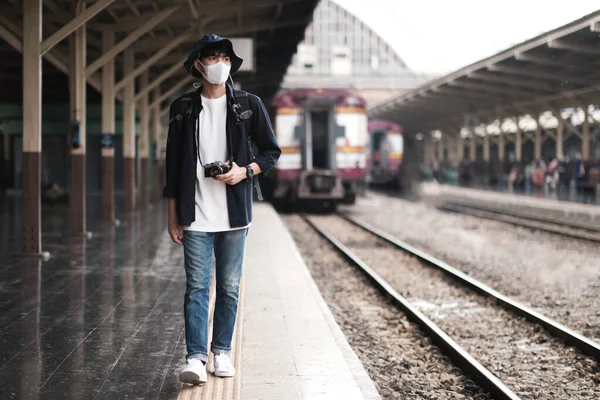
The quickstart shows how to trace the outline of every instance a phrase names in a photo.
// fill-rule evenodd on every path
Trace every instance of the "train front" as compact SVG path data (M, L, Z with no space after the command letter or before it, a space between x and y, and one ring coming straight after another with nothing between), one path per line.
M319 203L330 209L334 209L337 204L354 204L357 192L363 190L366 171L366 161L365 148L368 138L367 121L364 99L355 93L347 90L337 89L293 89L279 94L274 101L277 112L275 120L275 129L278 141L282 149L282 155L276 166L275 188L273 194L274 199L290 204L303 203Z
M379 120L373 120L368 122L369 138L369 143L367 149L367 178L369 182L373 184L394 185L399 187L401 185L400 178L402 157L403 155L403 145L402 126L389 121Z

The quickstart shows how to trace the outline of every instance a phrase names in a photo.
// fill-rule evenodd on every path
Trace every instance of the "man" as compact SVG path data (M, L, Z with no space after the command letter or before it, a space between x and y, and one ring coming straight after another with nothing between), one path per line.
M184 309L187 356L187 363L180 373L180 381L190 384L201 384L207 381L206 364L208 360L208 316L212 255L214 250L216 265L216 299L213 322L213 334L210 349L214 357L215 375L219 377L232 377L235 372L230 359L231 342L236 319L239 287L246 235L252 219L252 193L254 176L267 173L275 164L281 153L264 105L257 96L236 91L225 81L239 69L243 61L234 51L231 41L212 34L203 37L196 45L184 64L185 71L203 81L198 89L173 101L170 108L170 120L166 156L166 185L162 196L169 199L168 215L169 223L168 230L173 242L183 245L186 282ZM249 134L258 148L258 154L254 160ZM214 165L221 161L225 166ZM245 102L249 110L243 108Z

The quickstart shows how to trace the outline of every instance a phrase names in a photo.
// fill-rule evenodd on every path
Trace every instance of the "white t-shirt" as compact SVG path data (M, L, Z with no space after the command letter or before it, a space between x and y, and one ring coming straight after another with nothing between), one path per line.
M245 227L231 228L229 221L226 192L226 183L210 178L204 177L204 170L198 159L196 172L195 209L195 221L188 227L184 227L184 230L189 230L207 232L215 232L241 229ZM208 99L202 95L202 104L203 108L199 115L196 126L196 138L202 163L204 165L217 161L226 162L229 158L227 151L226 120L227 108L227 99L224 95L216 99Z

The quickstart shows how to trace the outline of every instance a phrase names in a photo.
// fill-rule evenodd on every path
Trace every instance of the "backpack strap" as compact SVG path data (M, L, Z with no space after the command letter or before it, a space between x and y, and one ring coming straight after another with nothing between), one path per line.
M235 96L239 103L242 109L242 117L248 116L248 118L244 118L245 128L248 138L251 138L252 134L252 126L250 117L253 114L249 104L248 95L246 91L235 89Z
M252 121L251 117L253 113L250 107L248 96L248 93L244 90L234 90L235 97L239 103L241 107L242 111L241 116L243 117L244 123L243 128L246 134L247 138L247 145L251 156L250 158L253 162L257 150L255 143L252 139ZM262 194L258 177L252 177L253 184L256 191L258 200L260 201L264 200Z

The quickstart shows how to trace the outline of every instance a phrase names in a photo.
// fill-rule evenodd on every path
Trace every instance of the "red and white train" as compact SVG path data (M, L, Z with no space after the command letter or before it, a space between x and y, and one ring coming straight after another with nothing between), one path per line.
M367 179L369 183L387 185L401 186L401 169L403 154L403 134L401 126L393 122L381 120L371 120L368 124L368 129L370 138L367 148L367 166L368 174Z
M364 189L366 173L366 147L369 140L368 125L364 99L353 91L342 89L291 89L278 93L273 102L275 113L275 131L282 153L280 158L274 169L272 195L276 202L294 205L301 203L318 203L333 211L338 204L354 204L357 193Z

